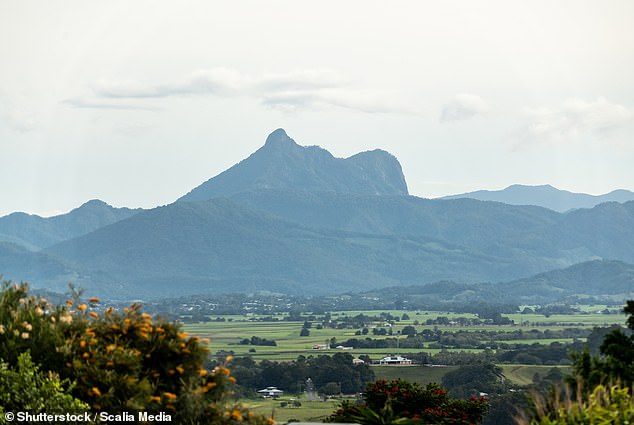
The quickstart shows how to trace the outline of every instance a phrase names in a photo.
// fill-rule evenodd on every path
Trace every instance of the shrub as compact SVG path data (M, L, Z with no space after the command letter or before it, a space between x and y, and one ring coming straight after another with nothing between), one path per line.
M0 423L5 423L5 418L2 413L28 410L32 414L37 414L42 412L52 414L80 414L89 410L89 405L73 397L69 393L74 386L67 380L60 380L58 375L41 371L39 367L33 363L29 352L18 354L16 367L11 367L7 362L0 362Z
M11 285L5 282L0 298L0 353L10 366L19 363L19 353L30 350L33 360L66 380L74 382L72 395L88 404L93 412L103 411L114 414L126 411L132 413L143 411L152 414L163 412L170 414L174 423L265 423L265 418L253 414L240 405L233 405L228 401L235 380L222 364L209 372L203 366L209 351L197 337L190 337L180 329L179 325L142 313L140 305L133 305L120 312L109 309L102 313L93 311L99 300L93 298L87 303L80 303L78 293L63 306L53 307L37 297L29 296L27 284Z
M597 424L628 424L634 422L634 400L631 392L628 388L618 385L608 386L598 385L587 398L579 394L576 399L571 398L569 390L561 398L557 393L547 401L542 398L535 399L536 413L534 419L518 418L517 423L521 425L525 424L538 425Z
M342 403L341 408L329 417L329 422L358 422L365 425L379 423L401 422L408 420L423 424L473 424L481 422L488 409L488 401L483 398L472 398L468 400L452 399L446 391L436 384L429 384L424 388L415 383L399 380L380 380L368 385L363 394L365 404L357 405L347 402Z

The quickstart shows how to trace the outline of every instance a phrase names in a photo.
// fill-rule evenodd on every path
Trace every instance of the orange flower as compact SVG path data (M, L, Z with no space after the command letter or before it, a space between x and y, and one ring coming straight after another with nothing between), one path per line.
M77 309L81 311L85 310L87 307L87 305L86 304L82 304L78 306Z
M183 367L179 365L179 366L176 367L176 369L181 375L184 371L184 368Z
M171 401L171 400L175 400L177 397L176 395L170 392L164 392L163 395L166 398Z
M80 347L82 347L82 348L86 346L86 341L82 340L80 342Z
M231 414L231 417L236 420L241 421L243 420L243 417L240 411L236 409L234 409Z
M100 301L100 299L96 297L91 297L89 300L90 303L99 303Z
M205 369L199 369L199 373L202 377L203 376L207 375L208 371Z
M66 300L66 304L70 306L71 306L75 303L71 300Z
M89 315L94 318L98 318L98 314L94 312L90 312Z
M92 387L92 391L95 395L100 396L101 396L101 394L100 390L96 387Z

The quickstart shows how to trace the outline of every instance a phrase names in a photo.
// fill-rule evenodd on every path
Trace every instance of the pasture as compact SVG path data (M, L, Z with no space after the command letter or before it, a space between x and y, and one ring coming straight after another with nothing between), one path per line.
M400 334L405 326L414 326L417 332L428 329L445 333L490 331L499 333L523 331L525 333L534 329L540 331L556 331L568 328L581 328L589 330L595 327L601 327L624 323L625 316L621 314L600 314L597 308L584 307L582 313L565 315L560 314L548 316L537 314L504 314L515 324L501 325L485 324L466 326L458 325L453 322L459 318L475 318L476 315L435 311L410 311L396 310L374 311L351 311L331 312L331 320L335 321L363 314L367 316L377 316L382 313L388 313L395 317L401 318L405 314L406 319L391 322L379 321L368 324L368 328L384 328L393 335L373 335L371 331L366 335L358 335L360 329L329 327L317 328L318 320L313 321L309 336L299 336L304 322L283 320L283 315L274 315L275 321L260 321L264 318L253 315L229 315L220 317L223 321L204 322L184 325L184 329L191 334L210 339L212 352L232 352L236 355L250 355L257 359L284 361L292 360L301 355L307 356L325 354L332 354L342 351L333 347L351 338L363 339L368 338L378 339L397 338L397 345L407 337ZM428 343L421 349L404 348L370 348L345 351L357 357L364 354L375 360L385 356L423 351L434 354L440 351L439 347L430 348ZM510 344L549 344L553 342L573 342L572 338L544 338L525 339L501 338L500 342ZM276 346L256 346L239 344L244 339L249 339L253 336L276 341ZM446 317L452 324L430 325L425 324L428 319L434 320L438 317ZM482 351L474 348L446 348L447 351ZM333 337L337 342L329 349L313 349L320 345L329 345Z

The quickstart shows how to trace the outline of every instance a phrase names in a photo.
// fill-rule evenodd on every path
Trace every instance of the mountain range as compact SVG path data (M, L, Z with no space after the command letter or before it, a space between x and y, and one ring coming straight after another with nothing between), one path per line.
M442 197L441 199L452 199L467 198L485 201L494 201L514 205L530 205L539 206L560 212L564 212L575 209L586 208L591 208L602 203L611 202L617 202L622 203L630 201L634 201L634 192L622 189L615 190L602 195L591 195L583 193L576 193L558 189L550 185L531 186L515 184L501 190L490 191L484 190Z
M566 268L553 270L528 277L505 282L473 284L458 283L451 281L440 281L422 285L382 288L378 291L367 291L362 294L367 297L379 297L385 301L389 298L407 300L410 305L428 305L438 308L444 305L462 306L470 304L537 305L556 303L573 304L590 300L600 303L621 303L625 300L634 298L634 265L618 261L608 260L594 260L576 264Z
M139 209L115 208L99 200L91 200L68 213L48 218L17 212L0 218L0 241L12 242L34 251L53 245L59 242L86 234L107 225L129 217L140 211Z
M271 291L288 293L326 294L452 281L456 285L477 284L485 289L488 282L509 282L582 263L598 269L602 259L634 264L634 202L608 202L589 208L560 212L537 206L509 204L471 199L426 199L410 196L397 158L381 149L337 159L320 147L301 147L279 128L267 138L265 145L249 157L189 192L172 204L148 210L115 209L100 201L92 201L67 214L47 219L19 213L0 218L0 270L6 278L31 281L34 286L62 292L68 280L96 295L118 299L145 298L203 293ZM596 285L613 282L606 271Z

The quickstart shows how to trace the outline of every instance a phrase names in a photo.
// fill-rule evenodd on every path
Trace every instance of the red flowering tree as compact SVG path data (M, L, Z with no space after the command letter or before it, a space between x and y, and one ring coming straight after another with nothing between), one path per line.
M365 404L343 403L341 407L328 418L330 422L357 422L364 425L413 424L462 424L466 425L480 423L488 410L488 401L483 398L472 398L468 400L463 400L451 398L444 389L435 383L429 384L424 388L417 384L401 380L379 380L374 383L369 384L363 394Z

